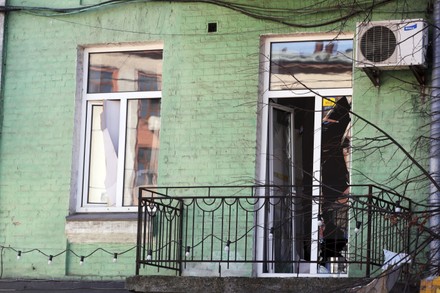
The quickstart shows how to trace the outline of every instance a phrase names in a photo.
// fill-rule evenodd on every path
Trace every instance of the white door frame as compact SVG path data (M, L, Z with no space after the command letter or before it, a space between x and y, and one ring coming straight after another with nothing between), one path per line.
M268 36L262 37L261 42L262 51L260 55L260 72L264 72L260 75L259 120L258 138L259 137L257 160L257 182L266 182L267 176L267 160L268 151L269 119L269 104L271 99L296 98L302 98L309 97L315 99L313 162L313 175L312 184L315 186L312 191L312 196L320 196L320 191L319 187L321 174L320 168L321 162L321 139L322 109L322 97L347 96L353 96L353 88L316 89L310 90L306 89L302 90L284 90L270 91L270 64L271 44L275 42L303 41L318 40L353 39L353 34L341 34L309 33L307 34ZM318 244L318 225L319 203L313 200L312 205L312 216L311 235L312 239L311 250L311 261L316 263L319 249ZM264 235L267 235L264 226L264 213L258 213L256 237L256 259L264 260ZM259 263L255 269L257 276L278 277L297 275L306 276L318 276L317 265L310 265L310 274L285 274L263 273L263 264ZM260 188L258 196L263 196L265 191ZM260 208L263 203L263 201L256 207Z

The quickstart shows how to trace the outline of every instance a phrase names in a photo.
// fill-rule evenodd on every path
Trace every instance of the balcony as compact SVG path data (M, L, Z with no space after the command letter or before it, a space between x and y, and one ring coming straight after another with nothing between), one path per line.
M219 186L148 188L139 188L139 200L136 274L168 274L172 270L176 275L193 276L249 276L346 277L350 276L371 278L380 275L384 261L384 249L398 253L409 253L412 245L411 228L411 200L395 193L372 185L352 185L347 196L330 203L319 196L302 195L298 186L265 186ZM318 191L321 186L314 186L313 190ZM142 268L149 268L149 272L145 273Z

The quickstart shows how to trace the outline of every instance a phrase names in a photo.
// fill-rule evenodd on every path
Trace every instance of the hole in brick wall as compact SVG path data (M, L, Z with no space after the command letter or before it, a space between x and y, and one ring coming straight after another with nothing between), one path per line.
M208 33L212 33L217 32L217 23L213 22L212 23L208 23Z

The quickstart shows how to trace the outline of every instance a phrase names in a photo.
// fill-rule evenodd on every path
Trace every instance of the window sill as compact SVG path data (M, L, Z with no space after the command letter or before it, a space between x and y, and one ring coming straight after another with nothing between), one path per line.
M136 243L137 227L137 213L80 213L67 216L66 219L65 232L69 243Z

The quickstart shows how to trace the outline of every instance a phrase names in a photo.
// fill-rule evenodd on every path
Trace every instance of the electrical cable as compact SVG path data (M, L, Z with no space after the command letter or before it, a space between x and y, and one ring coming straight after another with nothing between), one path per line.
M318 9L316 9L315 4L298 9L263 7L259 6L242 4L215 0L178 0L174 1L156 0L133 0L129 1L119 0L111 0L96 4L83 7L62 8L58 8L31 6L6 6L0 7L0 12L10 12L21 11L49 17L51 16L76 14L113 6L132 3L142 3L151 2L200 3L211 4L232 10L256 19L274 22L293 27L304 28L309 28L325 26L348 20L357 15L397 0L383 0L376 2L365 1L361 3L357 2L351 5L332 5ZM308 13L326 13L334 11L341 11L342 8L348 9L348 13L338 17L317 23L310 23L310 18L307 18L307 23L297 23L289 21L288 19L298 15L303 16Z

